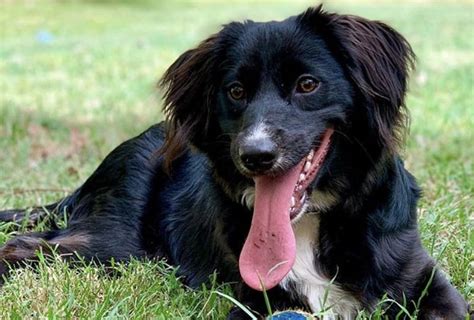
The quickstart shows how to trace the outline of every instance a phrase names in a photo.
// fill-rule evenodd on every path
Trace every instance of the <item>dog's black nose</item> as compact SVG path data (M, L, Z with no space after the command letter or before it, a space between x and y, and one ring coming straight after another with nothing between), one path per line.
M239 155L241 160L243 164L248 170L253 171L264 171L269 169L273 166L276 161L278 155L276 146L270 139L266 138L267 139L261 139L253 140L249 142L242 144L239 149Z

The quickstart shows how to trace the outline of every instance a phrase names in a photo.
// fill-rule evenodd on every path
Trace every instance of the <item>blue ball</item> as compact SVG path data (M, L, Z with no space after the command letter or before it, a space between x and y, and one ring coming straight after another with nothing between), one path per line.
M305 320L312 319L312 317L308 314L296 311L286 311L275 314L268 318L270 320Z

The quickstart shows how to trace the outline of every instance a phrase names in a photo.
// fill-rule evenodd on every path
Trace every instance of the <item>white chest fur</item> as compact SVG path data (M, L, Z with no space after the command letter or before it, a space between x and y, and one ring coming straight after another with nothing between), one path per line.
M281 286L286 290L292 289L297 291L296 295L307 300L313 312L324 314L324 319L354 319L359 305L356 299L348 293L343 290L321 274L320 274L315 266L315 259L318 247L319 218L317 214L307 214L293 226L296 238L297 252L295 264L290 272L282 281Z

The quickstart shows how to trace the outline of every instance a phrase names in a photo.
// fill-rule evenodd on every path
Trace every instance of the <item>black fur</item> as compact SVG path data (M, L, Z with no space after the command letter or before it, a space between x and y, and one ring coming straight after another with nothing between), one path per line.
M250 21L227 24L221 31L185 53L168 69L161 82L165 90L167 121L156 125L112 151L88 180L70 196L46 208L54 213L67 212L68 228L37 234L26 234L12 239L0 249L0 274L6 274L9 268L35 257L35 251L50 244L58 245L62 251L76 251L83 257L107 263L110 259L126 261L131 257L166 258L168 262L179 267L179 274L189 286L198 288L216 270L220 281L233 282L238 299L261 314L266 314L262 294L252 290L242 283L238 270L238 258L249 229L253 211L240 203L245 188L253 186L252 176L259 174L277 175L295 165L319 143L322 134L329 126L335 129L328 154L318 175L307 191L330 194L336 200L318 211L320 222L315 269L351 295L365 308L371 309L384 294L400 302L409 301L406 308L411 309L429 283L428 294L421 298L419 319L462 319L467 311L466 303L435 267L434 263L421 246L417 228L416 207L420 192L414 178L405 168L397 153L406 124L404 100L408 75L414 59L410 46L402 36L383 23L352 16L326 13L319 7L280 22L259 23ZM249 171L239 156L239 149L251 130L262 121L282 161L265 172ZM308 301L296 293L298 289L289 284L287 292L279 287L268 291L274 308L308 308ZM312 76L320 85L314 92L303 94L294 90L298 79L303 74ZM232 101L227 90L237 81L246 89L245 99ZM21 218L23 213L17 210L0 213L0 219L7 221ZM386 306L389 319L400 311L396 305ZM228 318L245 317L237 310L233 310ZM37 219L43 210L36 208L33 217Z

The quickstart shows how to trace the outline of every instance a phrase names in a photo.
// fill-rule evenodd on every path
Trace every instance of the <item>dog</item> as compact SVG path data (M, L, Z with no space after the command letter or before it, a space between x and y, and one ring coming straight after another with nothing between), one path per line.
M405 101L408 76L416 58L407 40L388 25L356 16L331 13L319 6L279 22L232 22L178 58L165 73L160 83L163 88L166 120L119 146L109 154L92 175L75 192L54 204L31 210L6 210L0 216L2 221L39 220L48 212L67 215L67 228L21 235L9 240L0 250L0 274L6 276L10 269L34 261L39 250L47 254L54 250L66 256L75 253L86 259L107 264L110 260L127 261L132 257L164 259L178 268L178 274L189 287L200 287L215 271L219 281L232 283L237 298L259 316L267 314L261 290L265 290L274 309L299 309L316 312L329 308L329 319L354 319L360 310L374 310L385 295L414 313L416 304L418 319L463 319L468 313L467 303L436 267L434 262L422 247L417 227L416 209L420 191L413 176L406 170L398 153L407 125ZM388 302L384 308L386 317L395 319L401 308ZM237 307L229 312L228 319L246 319L245 313Z

